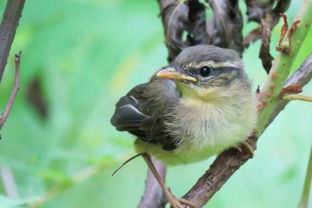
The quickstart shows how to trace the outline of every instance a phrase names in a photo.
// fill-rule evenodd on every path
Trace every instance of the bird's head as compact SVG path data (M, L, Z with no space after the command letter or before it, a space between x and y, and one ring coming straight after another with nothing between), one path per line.
M205 100L213 98L215 99L221 96L233 95L232 90L242 90L245 88L250 88L250 83L243 69L243 63L239 56L235 51L214 46L199 45L186 48L178 55L171 65L163 68L157 72L156 77L159 78L167 78L175 81L179 90L183 96L187 96L196 97Z

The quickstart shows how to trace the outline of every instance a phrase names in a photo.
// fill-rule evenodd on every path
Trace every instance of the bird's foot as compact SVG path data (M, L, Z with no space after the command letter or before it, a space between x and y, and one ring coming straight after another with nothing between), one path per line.
M177 200L179 200L179 202L192 208L198 208L195 204L185 199L182 198Z
M169 189L165 184L162 178L159 174L152 161L150 155L146 153L142 153L141 155L144 159L148 166L150 170L153 174L155 178L158 182L162 189L165 197L170 205L174 208L187 208L185 207L197 208L197 206L191 202L185 199L179 199L173 195Z
M240 152L242 152L242 150L241 146L243 146L245 148L246 148L250 155L250 158L253 158L254 156L254 149L250 146L248 142L244 141L240 144L242 145L240 146L237 146L233 147L235 148Z
M165 195L166 198L168 202L171 206L173 208L183 208L187 207L196 208L198 207L193 203L185 199L181 198L182 199L176 198L170 191L168 194L168 191Z
M243 140L242 144L248 151L250 154L250 158L253 158L254 156L254 149L250 146L248 142L244 141Z

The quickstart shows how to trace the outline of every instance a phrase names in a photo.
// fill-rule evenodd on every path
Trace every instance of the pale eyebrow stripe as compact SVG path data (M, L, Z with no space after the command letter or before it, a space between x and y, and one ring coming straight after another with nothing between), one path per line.
M196 67L209 66L215 68L226 67L230 67L241 68L242 66L243 65L239 62L221 62L209 61L206 61L202 62L198 63L200 64L194 63L192 63L188 64L188 67Z

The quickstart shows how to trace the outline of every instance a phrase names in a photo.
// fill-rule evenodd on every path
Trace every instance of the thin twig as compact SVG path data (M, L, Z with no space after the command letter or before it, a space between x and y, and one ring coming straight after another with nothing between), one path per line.
M7 104L3 113L0 118L0 128L1 130L6 121L8 117L14 102L18 91L19 89L20 83L19 85L20 79L20 64L21 52L18 53L20 54L16 54L15 57L15 73L14 86L10 96L8 104Z
M303 101L312 102L312 96L310 96L299 94L287 94L283 96L283 99L290 101L291 100L299 100Z
M113 170L112 176L113 176L123 167L128 163L139 156L143 155L141 154L143 153L138 153L140 154L137 154L131 157L124 162L114 171Z
M25 0L8 0L6 6L5 10L3 14L1 23L0 28L0 84L1 82L2 77L7 61L7 60L12 43L18 26L19 20L22 14L23 7L25 2Z
M308 83L312 78L312 54L310 54L305 60L303 63L295 73L291 75L284 86L284 89L288 89L293 86L296 86L297 89L300 89ZM269 120L266 125L266 127L271 124L271 123L277 115L277 114L283 110L288 103L289 102L288 100L280 99L274 109Z
M312 180L312 149L311 147L310 154L308 164L306 175L304 183L303 191L300 202L299 201L298 208L308 208L308 204L310 193L311 184Z

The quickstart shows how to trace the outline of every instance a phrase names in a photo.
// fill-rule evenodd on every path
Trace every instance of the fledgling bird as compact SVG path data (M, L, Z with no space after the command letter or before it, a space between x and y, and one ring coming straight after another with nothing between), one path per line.
M116 109L110 122L120 131L127 131L138 137L134 145L137 152L142 154L163 189L168 202L174 207L181 207L181 203L192 204L175 198L166 187L156 171L148 155L152 155L167 165L187 164L203 160L228 148L235 146L244 141L255 126L257 114L255 97L251 87L251 83L244 70L242 61L235 51L214 46L199 45L190 47L184 49L169 66L162 68L153 75L149 82L136 86L117 102Z

